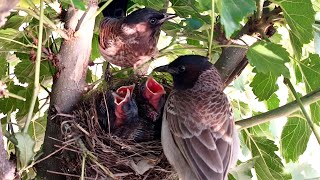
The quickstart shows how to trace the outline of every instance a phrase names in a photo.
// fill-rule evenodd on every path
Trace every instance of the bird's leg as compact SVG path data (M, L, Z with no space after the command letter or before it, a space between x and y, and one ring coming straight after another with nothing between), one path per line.
M105 78L106 83L107 82L111 82L112 74L110 70L110 64L108 61L107 66L108 67L106 67L104 75L106 76L104 76Z
M133 67L134 71L137 75L143 76L147 74L149 67L149 63L147 63L150 59L150 57L148 56L144 56L139 58L141 59L135 63L134 63Z

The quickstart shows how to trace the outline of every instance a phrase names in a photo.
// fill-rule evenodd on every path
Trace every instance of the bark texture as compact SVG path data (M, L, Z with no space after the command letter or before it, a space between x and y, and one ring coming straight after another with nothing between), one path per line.
M91 51L93 32L95 21L94 15L98 7L97 1L90 1L88 9L86 12L72 8L69 8L65 21L65 28L70 36L69 40L65 40L62 45L58 57L59 61L58 66L58 71L54 79L52 89L48 120L43 147L44 157L48 156L57 149L54 145L59 145L59 142L52 139L61 139L61 127L56 117L56 113L69 113L80 99L84 91L85 85L86 85L85 80ZM43 161L37 166L38 174L42 179L63 179L66 177L47 172L49 171L61 172L62 167L59 159L59 153L56 154Z

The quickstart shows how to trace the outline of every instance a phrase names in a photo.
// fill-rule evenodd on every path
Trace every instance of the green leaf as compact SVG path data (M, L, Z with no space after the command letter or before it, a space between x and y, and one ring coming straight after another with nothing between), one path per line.
M33 89L34 89L33 83L31 83L25 88L24 88L16 93L18 95L22 97L26 98L26 101L23 101L16 99L16 106L19 110L16 115L17 119L18 122L20 119L25 120L23 117L28 113L31 102L32 97L33 93ZM38 99L37 99L35 104L34 113L38 111L39 109L39 103Z
M189 28L191 30L196 30L200 28L203 24L202 22L197 19L193 18L187 18L186 20L186 24L187 22L186 28Z
M100 37L96 34L93 34L92 43L91 59L92 61L101 56L99 50L99 42L98 37Z
M30 16L21 16L16 14L12 16L7 20L7 21L3 28L4 29L10 28L18 30L21 25L26 22L28 22L33 18Z
M18 5L21 7L28 8L30 7L28 1L26 0L20 0ZM40 0L31 0L33 3L38 5L39 3L40 5Z
M270 73L265 74L263 73L257 73L254 77L250 85L252 88L254 94L258 97L259 101L261 101L269 99L271 95L279 89L278 85L276 84L277 78Z
M140 5L144 5L144 6L158 10L163 9L164 5L164 1L152 0L131 0L134 2Z
M249 128L249 132L256 136L270 138L268 139L273 139L273 137L271 131L269 130L270 128L270 122L268 122L258 125L255 126L251 128Z
M256 67L256 71L266 74L270 73L274 76L278 76L282 75L285 77L289 78L290 74L288 69L285 65L285 63L290 61L289 57L289 53L282 46L269 42L261 42L263 41L256 43L252 46L249 49L247 55L249 61L252 66Z
M291 161L295 162L298 160L299 156L303 154L305 152L311 133L310 127L309 126L306 120L301 118L297 117L292 117L290 118L289 118L282 131L280 143L280 148L282 156L283 156L287 163L291 160ZM299 112L300 117L304 116L300 113Z
M7 75L8 64L5 57L6 57L2 52L0 55L0 80Z
M36 152L40 150L43 143L46 128L47 120L47 116L45 115L37 119L32 121L28 129L28 134L35 140L35 144L34 151Z
M266 102L268 109L269 110L275 109L279 107L280 103L280 101L277 95L276 94L272 94L268 100Z
M200 9L203 11L211 10L212 5L212 1L210 0L197 0L197 1L199 4Z
M301 64L299 64L301 68L302 77L306 87L307 93L308 93L319 88L320 88L319 80L320 74L320 58L319 56L314 54L310 54L308 58L304 60L303 60ZM319 101L310 105L311 117L313 121L319 125L320 125L320 118L319 114L320 110L320 103Z
M283 169L284 167L279 156L277 155L276 155L275 151L278 151L278 147L275 145L273 141L268 139L264 137L260 137L249 134L246 134L245 137L246 141L245 141L247 145L251 151L253 157L257 157L256 161L254 166L258 180L275 179L292 179L291 175L283 173Z
M221 22L224 27L226 34L227 37L230 37L236 30L240 29L240 21L244 18L250 14L251 14L256 10L255 1L253 0L218 0L217 3L217 7L221 17Z
M18 145L16 146L17 154L17 161L19 169L26 167L32 160L35 154L34 151L35 142L34 141L30 136L29 134L21 133L16 133L15 136L18 142Z
M172 4L172 6L171 6L174 10L177 15L181 17L189 17L196 14L197 13L193 7L194 7L194 4L192 3L196 3L192 0L170 0Z
M300 60L302 55L302 46L303 46L300 42L298 38L291 32L289 32L290 39L291 45L293 49L294 54L298 60Z
M281 8L285 18L292 32L299 40L301 44L305 44L309 42L313 37L313 33L310 33L313 31L312 26L314 24L315 18L314 19L315 12L313 9L312 4L310 0L272 0L276 3L279 4Z
M14 72L17 77L21 83L32 82L33 82L35 73L35 64L30 60L26 59L28 60L23 60L16 65L15 68ZM40 65L40 81L47 80L51 79L52 78L50 66L48 62L49 61L42 61Z
M230 170L230 174L232 174L234 178L234 179L241 180L250 180L252 179L252 175L251 170L254 166L255 162L257 158L258 157L256 157L240 164L239 164L235 167Z
M72 0L73 3L76 9L85 10L86 10L86 8L84 2L81 0Z
M13 111L14 111L19 107L17 106L23 102L19 100L17 103L17 99L11 97L7 98L0 98L0 112L6 114L12 110ZM16 94L18 94L18 92L25 89L24 87L18 85L14 85L13 81L8 83L6 83L8 91L11 93Z

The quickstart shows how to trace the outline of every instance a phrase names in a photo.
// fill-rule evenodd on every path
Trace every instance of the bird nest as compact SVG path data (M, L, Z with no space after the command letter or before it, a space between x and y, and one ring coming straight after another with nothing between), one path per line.
M63 146L64 164L62 165L64 173L67 174L68 179L79 179L80 176L84 176L87 179L128 179L132 180L139 179L178 179L172 168L164 156L161 144L160 137L151 141L138 143L127 139L122 139L103 129L100 125L98 111L97 102L102 100L106 102L110 96L110 88L106 90L98 90L86 96L77 106L71 115L62 115L61 122L61 127L65 146ZM116 84L114 87L119 87L119 84L124 85L132 82L126 82ZM140 79L135 83L141 83Z

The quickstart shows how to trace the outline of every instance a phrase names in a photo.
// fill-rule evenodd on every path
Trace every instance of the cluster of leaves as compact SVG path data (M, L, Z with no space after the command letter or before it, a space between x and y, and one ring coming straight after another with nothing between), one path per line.
M249 86L258 100L266 104L268 111L280 107L280 98L276 93L279 89L280 80L286 77L300 87L300 92L306 94L319 88L318 78L320 74L320 58L313 49L309 47L311 42L315 41L317 46L317 40L312 33L319 34L319 27L315 24L315 13L320 11L318 2L310 0L275 0L265 2L268 6L262 10L267 13L276 7L280 7L282 11L280 20L276 20L274 25L277 30L273 37L260 40L248 49L247 57L250 64L248 79L240 79L231 87L240 93ZM188 54L211 55L211 59L216 60L222 51L218 41L211 42L211 32L215 31L213 39L217 39L222 34L213 29L212 23L218 23L222 25L226 38L234 37L249 20L257 17L261 0L218 0L214 1L202 0L170 0L169 11L173 11L180 17L173 21L165 23L162 29L171 39L171 43L160 51L161 56L164 56L171 60L179 55ZM29 14L21 16L18 11L11 13L5 25L0 30L0 79L6 83L8 92L24 97L26 101L13 98L0 98L0 111L8 117L0 119L4 128L13 126L9 115L14 112L18 126L22 128L28 112L31 101L35 69L34 62L39 26L39 22L35 15L29 12L34 12L27 0L22 0L16 8ZM253 177L250 171L254 167L258 179L292 179L291 175L284 171L285 165L282 160L286 162L297 162L300 156L305 152L311 133L310 128L302 113L296 113L289 117L282 131L279 143L270 131L270 122L241 131L242 148L248 150L253 158L249 161L239 165L231 178L241 179ZM28 143L18 143L17 150L20 159L18 167L22 170L29 165L34 157L34 145L38 151L41 145L46 123L46 112L42 108L48 103L49 93L44 93L47 97L37 102L32 123L28 131L29 136L22 134L17 134L16 139L20 142L30 142ZM62 38L52 35L52 26L44 26L43 47L54 54L43 53L41 63L40 79L42 87L49 91L52 84L52 77L55 71L52 55L58 54ZM133 10L137 7L145 6L159 10L163 8L167 1L149 0L131 0L129 10ZM231 100L240 118L249 115L260 113L251 111L246 102L237 99ZM91 60L95 60L100 57L98 46L98 25L102 16L98 15L96 21L96 26L92 42ZM320 125L320 103L313 103L309 109L313 123ZM60 23L60 15L50 5L45 8L45 16L56 24ZM61 4L64 9L71 5L84 11L86 4L81 0L62 0ZM88 70L87 82L92 82L97 79L94 70ZM294 100L289 93L289 101ZM127 77L123 74L118 74L119 77ZM31 1L37 5L38 0ZM275 153L280 150L280 155ZM213 13L211 7L215 8ZM12 150L10 145L8 151Z

